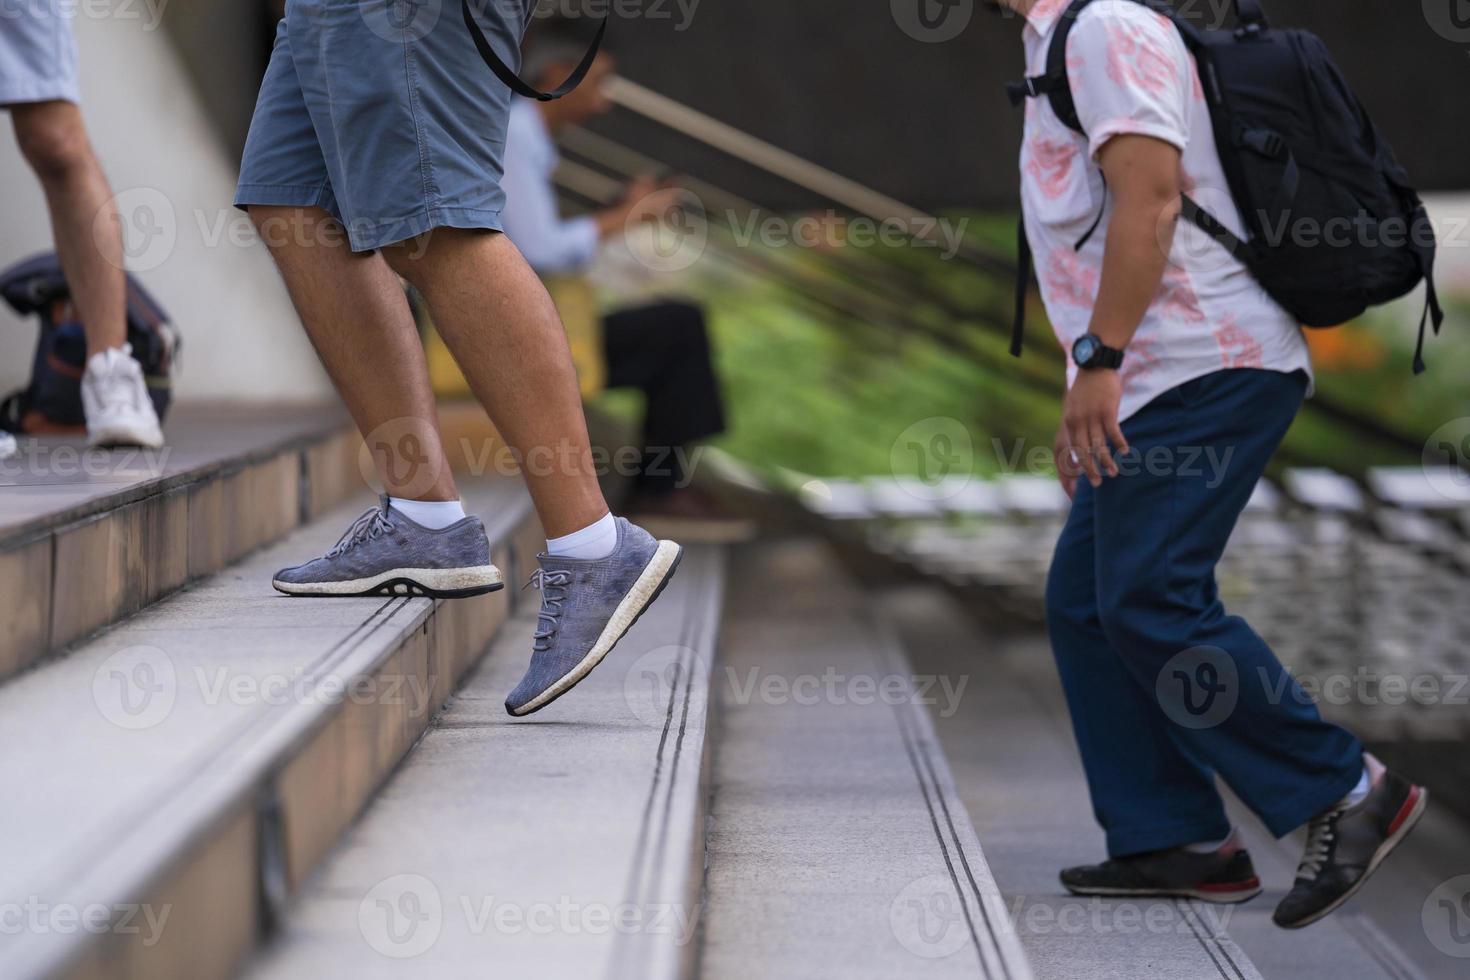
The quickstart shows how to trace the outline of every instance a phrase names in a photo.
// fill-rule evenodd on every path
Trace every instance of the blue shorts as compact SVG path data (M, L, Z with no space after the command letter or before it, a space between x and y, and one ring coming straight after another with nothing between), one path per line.
M246 143L235 205L321 206L345 225L353 251L369 251L443 227L501 230L503 158L511 94L483 62L462 19L460 0L288 0ZM519 45L536 0L487 0L479 22L499 54L511 66L519 63Z
M59 0L0 0L0 106L61 100L75 103L79 101L77 45L72 32L72 10L63 11Z

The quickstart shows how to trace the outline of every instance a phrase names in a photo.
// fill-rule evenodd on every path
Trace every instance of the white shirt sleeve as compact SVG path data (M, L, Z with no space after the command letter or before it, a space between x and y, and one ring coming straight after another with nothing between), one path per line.
M1078 117L1088 136L1090 156L1095 159L1104 145L1115 136L1129 134L1150 136L1185 150L1189 137L1188 111L1196 78L1191 58L1176 27L1162 16L1133 2L1094 3L1079 19L1068 39L1067 56L1069 80Z
M504 231L536 272L543 275L580 272L591 263L599 248L600 234L595 217L589 216L563 220L559 210L551 175L536 153L538 134L523 125L517 125L514 114L508 134L501 185L507 199L500 216ZM554 167L553 152L547 156Z

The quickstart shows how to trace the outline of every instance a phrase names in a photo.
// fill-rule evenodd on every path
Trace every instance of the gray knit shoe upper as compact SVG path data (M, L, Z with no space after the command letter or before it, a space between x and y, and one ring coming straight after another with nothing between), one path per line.
M385 495L378 506L363 513L325 556L277 573L272 583L277 590L292 595L323 596L414 595L449 598L477 595L503 588L500 571L491 563L489 543L481 519L472 515L446 528L436 530L423 527L391 507Z
M618 538L614 553L603 559L585 560L539 555L540 568L527 584L542 590L542 604L534 636L533 655L526 675L506 701L507 711L514 716L526 715L545 707L591 672L654 599L674 573L683 551L672 541L659 541L624 518L617 518Z

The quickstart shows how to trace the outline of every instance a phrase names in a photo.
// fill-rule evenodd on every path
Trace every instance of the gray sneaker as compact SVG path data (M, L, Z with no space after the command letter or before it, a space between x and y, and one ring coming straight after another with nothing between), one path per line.
M604 559L585 560L539 555L540 568L529 581L543 592L531 663L524 678L506 700L506 710L513 716L524 716L540 710L576 685L596 667L664 589L682 558L682 548L673 541L660 541L621 517L617 519L618 541L613 553Z
M503 589L502 573L491 563L489 542L481 520L473 515L441 530L426 529L392 508L385 495L378 506L363 513L325 556L277 573L272 584L278 591L295 596L425 596L439 598L461 598Z

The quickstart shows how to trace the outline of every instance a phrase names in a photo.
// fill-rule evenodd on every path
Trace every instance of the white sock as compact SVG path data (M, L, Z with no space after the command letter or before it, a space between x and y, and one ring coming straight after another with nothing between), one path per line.
M614 551L617 541L617 525L614 516L610 513L593 524L567 535L547 540L547 553L552 556L588 560L595 560L607 557Z
M449 527L466 517L461 500L445 501L426 501L408 500L390 497L390 506L404 516L423 527L433 530Z
M1344 797L1342 801L1343 805L1350 807L1362 802L1370 792L1378 772L1384 768L1373 756L1365 754L1364 759L1364 766L1358 782L1352 791Z
M1192 853L1201 854L1213 853L1226 845L1235 835L1234 827L1224 838L1216 841L1201 842L1185 845L1185 850Z

